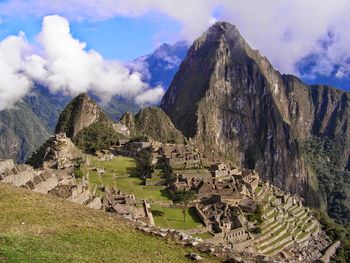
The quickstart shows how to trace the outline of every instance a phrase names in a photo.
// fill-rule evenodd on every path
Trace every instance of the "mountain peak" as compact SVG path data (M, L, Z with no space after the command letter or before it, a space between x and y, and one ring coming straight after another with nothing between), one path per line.
M284 92L282 78L272 67L270 63L256 51L251 48L241 35L235 26L226 22L218 22L213 25L198 39L194 42L161 103L161 108L168 114L175 125L184 135L193 139L200 150L215 157L223 157L231 161L235 166L258 170L264 179L269 179L277 185L294 193L305 193L305 177L303 165L293 131L288 123L289 119L288 101ZM288 156L283 153L288 152Z
M219 21L215 23L209 28L209 31L212 30L224 32L234 32L239 34L239 31L236 26L228 22L223 21Z
M69 138L72 138L78 134L81 130L95 122L100 121L108 121L109 119L102 110L92 98L86 93L82 93L72 100L65 108L61 114L58 121L56 128L56 133L65 132Z

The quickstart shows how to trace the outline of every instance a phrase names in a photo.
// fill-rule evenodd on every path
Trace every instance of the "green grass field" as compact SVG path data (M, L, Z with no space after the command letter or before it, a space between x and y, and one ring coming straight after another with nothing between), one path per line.
M199 253L195 249L185 248L160 238L144 234L127 225L123 220L102 211L97 211L57 198L31 192L27 190L6 185L0 183L0 262L4 263L13 262L80 262L126 262L191 262L184 256L190 252ZM205 254L206 262L220 262Z
M115 156L112 161L102 161L95 157L93 157L91 161L93 165L100 168L104 168L106 173L109 174L114 174L117 176L138 176L139 171L137 161L133 158L131 157Z
M166 208L159 205L152 205L151 208L154 218L156 225L160 227L176 229L183 229L181 230L192 229L198 227L202 227L203 225L198 217L195 212L193 208L186 209L186 222L183 221L183 214L181 208Z
M147 201L152 202L159 202L157 201L166 202L170 202L170 198L169 200L167 193L166 188L165 186L147 186L143 185L143 180L139 178L127 177L121 177L116 179L116 186L121 190L126 193L135 195L137 197L136 198L149 200Z
M116 187L122 191L128 194L133 194L139 199L145 199L151 202L166 202L170 201L167 194L165 186L145 186L143 179L140 178L141 174L138 168L138 163L134 158L128 157L117 156L111 161L101 161L96 157L92 157L91 161L93 167L101 168L105 170L105 174L100 175L95 171L89 170L89 179L91 190L97 185L103 184L105 186L112 187Z

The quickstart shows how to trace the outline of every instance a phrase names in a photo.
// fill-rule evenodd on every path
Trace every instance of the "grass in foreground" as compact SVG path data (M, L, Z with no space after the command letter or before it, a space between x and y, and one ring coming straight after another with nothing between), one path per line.
M183 221L183 214L181 208L167 208L160 205L152 205L151 208L153 216L154 216L155 224L160 227L175 229L183 229L181 230L192 229L198 227L202 227L203 225L198 217L195 212L193 208L186 209L186 221Z
M127 225L124 221L101 211L97 211L57 198L31 192L27 190L6 185L0 183L0 262L123 262L189 262L184 255L195 250L179 246L170 241L168 242L162 239L144 234ZM207 262L219 262L213 258L205 255Z

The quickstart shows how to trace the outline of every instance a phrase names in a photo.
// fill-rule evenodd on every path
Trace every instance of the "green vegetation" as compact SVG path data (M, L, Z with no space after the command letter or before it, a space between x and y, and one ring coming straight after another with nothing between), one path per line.
M255 221L259 223L260 225L263 221L262 217L263 215L263 210L261 205L259 204L257 207L256 211L253 213L247 215L247 219L251 222L255 222Z
M307 163L318 179L320 193L324 203L327 208L327 213L339 223L350 224L350 171L344 167L347 165L343 163L342 150L345 144L344 140L340 137L335 141L325 138L312 137L303 143L303 154Z
M256 227L251 229L250 228L250 232L251 232L255 234L261 234L262 233L262 229L260 227Z
M115 131L109 122L96 122L80 131L72 140L75 145L82 150L87 153L91 153L91 154L95 153L100 150L107 149L113 144L115 144L118 139L124 138L124 136L115 132Z
M146 136L156 139L163 142L178 143L183 143L186 141L185 138L180 131L176 129L168 116L158 107L147 107L138 112L134 117L129 114L125 114L121 121L124 124L130 129L133 137Z
M151 208L154 218L155 222L157 226L162 227L174 229L181 229L185 230L203 226L194 209L195 208L186 208L185 213L186 211L186 221L183 220L183 213L182 209L178 208L170 208L155 204L152 204Z
M345 263L350 262L350 225L346 226L346 227L342 225L336 223L323 211L316 211L315 214L316 217L320 222L327 235L335 242L335 241L339 240L341 241L341 245L337 252L337 256L336 258L332 260L332 262L341 263Z
M138 178L128 177L124 177L126 178L117 178L117 181L116 179L118 189L126 193L135 195L135 197L141 199L145 199L152 203L155 202L163 202L170 203L170 202L167 191L165 186L145 186L142 179Z
M255 190L256 195L259 195L262 190L263 190L262 186L258 186Z
M102 211L97 211L57 198L31 192L21 188L0 184L0 261L5 263L10 262L124 262L191 262L184 256L190 252L199 253L195 249L185 248L160 238L144 234L134 229L120 219ZM217 262L219 261L207 255L203 255L207 262Z
M26 104L21 102L16 104L14 108L0 111L0 158L11 158L23 163L31 154L35 150L42 145L49 136L49 130L42 124L40 119L36 116Z
M115 176L137 176L140 172L138 168L138 164L136 160L134 158L130 157L116 156L110 161L102 161L96 157L91 157L91 161L93 165L99 168L103 168L105 171L105 175L107 176L111 176L115 173Z
M179 191L175 193L175 197L174 202L178 204L180 204L183 215L183 220L185 223L186 219L186 212L189 201L190 203L195 197L195 193L192 191Z
M170 202L165 186L144 186L144 179L141 178L142 174L138 162L134 158L118 156L109 161L102 161L95 157L91 157L91 162L93 166L100 169L104 169L104 173L100 176L97 171L89 170L89 181L91 189L93 189L100 184L108 187L115 187L128 194L132 194L139 199L145 199L151 202Z
M74 174L77 179L83 178L84 175L80 167L75 167L74 170Z

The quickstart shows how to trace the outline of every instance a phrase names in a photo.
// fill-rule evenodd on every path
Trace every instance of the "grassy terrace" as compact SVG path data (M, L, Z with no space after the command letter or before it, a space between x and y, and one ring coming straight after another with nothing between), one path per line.
M294 241L287 241L277 247L270 250L265 253L266 255L270 255L274 254L274 253L279 251L283 249L288 245L292 243Z
M139 170L137 161L134 158L118 156L111 161L101 161L96 157L92 157L92 166L106 170L103 175L99 175L96 171L89 170L89 179L90 185L92 189L97 185L103 184L103 185L111 187L116 187L122 191L128 194L132 194L136 196L136 198L145 199L151 202L155 202L159 201L164 202L170 201L164 186L145 186L144 181L141 177L141 173Z
M261 191L264 189L260 186L258 186L255 190L255 194L259 196L261 193Z
M271 247L281 241L289 237L290 235L290 233L287 233L283 235L277 239L270 243L270 244L259 247L259 250L263 251L264 250L270 247Z
M160 178L166 175L165 174L165 173L163 169L155 169L152 175L152 176Z
M111 215L101 211L97 211L57 198L31 192L27 190L6 185L0 183L0 262L34 262L38 263L45 262L124 262L191 262L184 256L190 252L198 252L193 249L185 248L163 239L143 234L129 226L123 221ZM217 260L204 254L207 262L218 262Z
M187 229L191 229L199 227L203 227L202 223L196 214L193 207L186 210L186 222L183 221L183 214L181 208L166 208L155 204L151 206L152 212L156 225L162 227L166 228L181 229L185 230Z

